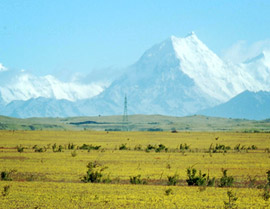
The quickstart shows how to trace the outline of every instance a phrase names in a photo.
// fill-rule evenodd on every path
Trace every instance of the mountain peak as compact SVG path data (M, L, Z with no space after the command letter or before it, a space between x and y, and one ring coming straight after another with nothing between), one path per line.
M197 37L194 31L192 31L185 36L186 38L189 37Z
M178 40L184 40L196 42L201 42L197 36L194 31L193 31L189 33L184 37L177 37L173 35L172 35L170 39L171 39L172 42L174 42Z

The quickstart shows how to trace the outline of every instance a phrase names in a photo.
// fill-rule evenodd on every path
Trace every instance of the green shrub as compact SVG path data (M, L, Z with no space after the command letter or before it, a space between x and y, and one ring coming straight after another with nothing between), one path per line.
M159 144L158 147L155 148L155 152L159 152L163 151L167 152L168 151L168 147L167 149L166 146L162 144Z
M141 175L136 175L138 176L133 176L131 177L130 175L130 183L133 184L146 184L147 182L146 181L141 179Z
M3 197L7 196L10 192L10 185L7 185L3 187L2 195Z
M148 144L145 151L148 152L152 150L155 150L156 148L157 147L150 144Z
M254 150L258 149L258 147L254 145L253 146L252 144L251 149Z
M55 144L53 144L52 148L54 153L55 152L62 152L64 148L65 147L61 145L57 146L56 142Z
M69 143L68 145L68 149L71 150L75 149L75 145L73 143Z
M188 184L188 186L202 186L206 185L207 181L207 178L205 172L203 175L200 169L199 174L200 175L196 175L197 171L195 168L189 168L187 169L187 173L188 179L186 181Z
M227 176L227 171L226 169L222 169L223 176L222 176L220 180L220 185L218 186L223 187L228 187L232 186L233 182L234 182L234 178L231 176Z
M95 161L96 162L89 162L87 166L88 169L86 174L82 179L82 181L86 183L88 182L93 183L97 183L104 182L104 176L103 171L108 168L106 167L104 167L99 164ZM107 181L106 179L105 181Z
M224 201L224 208L226 209L230 209L237 208L236 202L238 198L237 199L236 194L233 194L232 191L227 191L227 195L229 199L228 202Z
M170 186L173 185L171 186L175 186L177 183L179 179L179 176L176 174L172 175L174 176L167 176L168 180L167 184Z
M127 144L122 144L119 148L119 150L127 150L128 149L126 145Z
M267 185L270 186L270 170L269 170L266 172L267 176Z
M35 152L46 152L47 150L47 148L45 147L38 147L36 144L33 148Z
M56 143L52 145L52 148L55 153L55 151L57 146Z
M269 186L267 186L264 188L263 195L262 196L265 201L268 201L270 198L270 193Z
M240 146L242 145L241 144L237 144L234 148L235 151L240 152L242 150L247 150L248 148L247 149L245 145ZM256 148L255 144L254 147L255 148Z
M190 145L187 145L185 142L184 144L180 144L179 149L181 150L179 151L189 150L190 149Z
M94 150L98 150L102 147L99 145L100 146L91 145L93 144L87 145L88 144L83 144L83 145L79 147L79 149L84 150L89 150L87 151Z
M173 190L170 188L166 190L165 191L165 195L167 195L168 196L173 194Z
M148 144L145 150L146 152L150 152L152 150L156 151L154 152L159 152L163 151L167 152L168 150L168 149L165 145L161 144L157 145L159 146Z
M267 176L267 182L265 186L263 187L264 191L263 190L263 195L262 195L264 200L267 201L270 199L270 170L269 170L266 172Z
M16 147L18 152L21 153L23 152L25 148L21 145L20 145Z
M225 153L232 148L229 146L228 146L221 144L217 144L215 145L211 144L209 148L209 152L212 153L210 152L215 153Z
M1 174L1 180L4 181L12 181L11 174L17 171L14 170L10 170L12 171L2 171Z
M142 149L142 145L140 143L138 146L137 144L134 148L134 150L141 151Z

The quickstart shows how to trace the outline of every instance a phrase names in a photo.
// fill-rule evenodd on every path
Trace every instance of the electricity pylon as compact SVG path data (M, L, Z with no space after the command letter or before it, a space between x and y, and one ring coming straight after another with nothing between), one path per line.
M129 129L128 124L128 120L127 105L127 98L125 94L124 107L124 111L123 115L122 128L123 131L128 131Z

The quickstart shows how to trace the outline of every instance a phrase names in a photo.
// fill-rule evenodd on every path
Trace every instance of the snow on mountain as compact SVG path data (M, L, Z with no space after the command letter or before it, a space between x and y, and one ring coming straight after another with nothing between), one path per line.
M264 62L260 67L264 69L258 69L258 63L235 65L231 63L223 61L198 39L194 32L185 38L180 38L172 37L174 47L176 54L180 61L181 70L194 80L197 86L210 96L217 99L221 102L224 102L242 92L246 90L256 91L263 90L270 90L269 82L266 81L270 74L269 67L267 68Z
M130 113L160 114L184 116L183 115L193 114L202 109L214 106L227 101L238 94L246 90L258 91L261 90L266 90L270 91L270 86L267 79L263 80L262 77L269 78L270 72L263 61L261 68L265 70L263 76L261 70L250 64L233 65L232 63L224 62L203 43L199 40L195 33L192 33L183 38L172 37L146 51L142 57L133 65L127 69L125 74L114 82L106 90L83 105L85 114L122 114L123 108L123 101L124 95L128 95L129 109ZM250 72L253 70L257 77Z
M57 100L53 102L38 99L28 100L32 98L42 97L54 99L64 99L75 102L69 105L70 115L105 115L122 114L125 94L128 98L128 110L129 114L159 114L181 116L192 114L204 109L210 108L225 102L239 94L247 90L252 91L270 91L270 53L264 50L260 55L241 64L234 64L230 62L226 62L221 59L213 52L197 37L195 33L192 33L183 38L178 38L173 36L147 50L137 62L125 69L124 73L119 77L107 88L95 83L65 82L60 81L52 76L37 77L24 72L16 76L11 76L0 84L0 92L5 103L15 100L26 100L27 107L34 107L38 108L38 105L31 106L34 103L43 105L50 103L50 109L46 109L41 115L58 115L68 116L68 112L63 113L61 109L68 106L58 106ZM27 111L31 112L31 108L25 109L23 104L17 105L17 101L11 105L7 106L11 112L12 108L16 108L16 115L22 116L19 111L24 111L23 117L27 117ZM1 75L8 74L9 70L4 71L0 71ZM34 116L37 112L28 114ZM44 111L42 108L38 111Z
M183 39L179 39L172 37L159 44L154 46L145 52L143 56L133 65L127 69L125 74L115 81L112 85L99 95L86 103L85 113L89 114L121 114L123 110L123 101L124 95L127 95L129 102L129 113L159 114L176 115L186 115L195 112L200 109L218 104L223 100L230 97L225 94L225 99L218 94L215 97L200 86L200 80L194 77L198 72L192 71L194 66L190 63L198 61L196 64L201 64L196 68L201 67L201 71L206 70L209 65L206 61L213 62L212 57L217 58L216 62L222 62L197 39L195 34L193 34ZM189 66L185 71L182 68ZM210 54L211 58L207 58L208 54ZM204 59L206 64L201 63ZM87 110L87 107L92 107L91 109ZM182 58L178 58L185 54Z
M71 101L77 101L75 100L90 98L102 92L104 88L100 85L95 83L86 84L82 84L77 82L63 82L50 75L44 76L35 76L23 71L15 74L8 72L1 72L1 78L0 91L2 98L6 104L14 100L28 100L32 98L43 97L48 98L63 99Z

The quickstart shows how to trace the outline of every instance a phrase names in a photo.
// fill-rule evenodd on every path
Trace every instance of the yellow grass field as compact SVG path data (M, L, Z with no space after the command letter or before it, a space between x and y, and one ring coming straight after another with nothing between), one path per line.
M0 208L224 208L224 201L228 201L227 191L232 191L238 198L235 203L238 208L270 208L270 199L267 201L263 199L263 192L262 185L267 185L267 172L270 168L270 133L264 133L182 132L177 133L165 132L119 132L67 131L0 131L0 171L15 171L10 174L12 181L0 181ZM111 179L111 183L85 183L81 181L87 170L87 164L95 161L106 168L103 175ZM188 186L186 182L187 176L187 170L190 166L217 179L214 187L198 186ZM228 175L234 177L234 184L230 187L219 187L219 181L222 176L222 169L228 169ZM232 147L226 152L209 152L210 144L214 147L218 144ZM147 184L134 185L129 183L130 177L139 175ZM157 147L160 143L168 149L158 152L151 150L146 153L145 149L149 144ZM167 186L168 176L179 175L179 180L175 186ZM79 149L84 144L102 147L97 150L83 150ZM62 152L53 152L52 148L55 143L63 147ZM46 152L35 152L33 146L48 148ZM180 143L190 145L188 150L179 150ZM10 186L9 193L3 196L3 192L5 186ZM20 145L25 148L22 153L18 152L16 147ZM74 150L67 149L70 143L76 145ZM239 144L241 149L237 150L233 149ZM118 150L123 144L126 149ZM166 195L167 189L171 189L170 194ZM141 147L141 150L134 150L135 147ZM257 148L251 149L252 146Z

